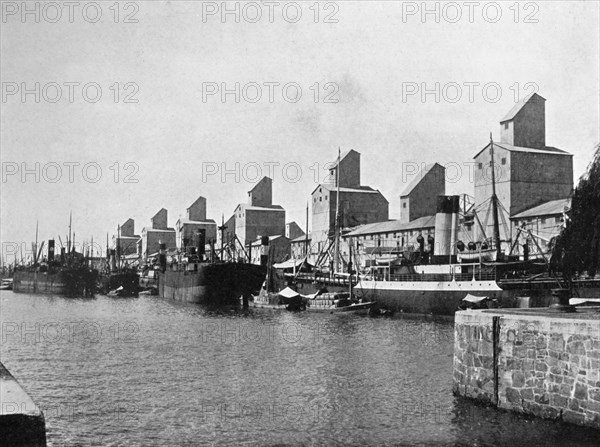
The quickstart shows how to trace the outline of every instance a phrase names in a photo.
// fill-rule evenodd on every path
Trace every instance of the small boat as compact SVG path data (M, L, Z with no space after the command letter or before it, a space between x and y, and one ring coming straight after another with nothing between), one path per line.
M251 297L254 298L248 302L249 307L266 309L281 310L306 310L305 298L297 292L288 287L277 293L268 292L266 286L266 281L264 282L259 295Z
M124 286L120 286L117 288L112 290L107 293L106 292L106 296L113 297L128 297L132 296L131 291L126 288L122 287Z
M306 310L310 312L323 312L334 313L347 312L363 314L368 314L373 303L374 302L355 299L351 298L350 293L346 292L336 292L332 293L317 293L310 296L305 296L306 302Z
M13 279L11 278L5 278L4 280L3 278L0 286L0 290L12 290L13 288Z
M144 290L139 292L138 295L139 296L153 296L158 295L158 290L155 288L149 288L151 289Z

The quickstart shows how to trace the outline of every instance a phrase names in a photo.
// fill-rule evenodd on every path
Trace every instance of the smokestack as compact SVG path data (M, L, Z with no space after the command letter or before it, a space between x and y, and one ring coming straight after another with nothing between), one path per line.
M261 248L260 265L262 266L266 266L268 265L269 243L269 237L267 236L262 236L261 241Z
M55 254L55 241L53 240L49 240L48 243L48 262L50 262L54 260Z
M203 258L205 254L206 236L206 230L204 229L198 229L197 232L197 251L199 258Z
M439 195L437 201L437 211L435 221L435 241L437 245L436 256L438 262L448 262L447 256L455 255L455 245L457 238L457 221L459 209L459 196L449 196Z
M418 238L417 236L417 241L419 245L419 250L421 260L422 259L424 255L424 252L425 240L421 233L420 232Z
M110 263L110 269L111 271L115 271L117 270L116 259L116 251L115 249L111 249L110 251L109 249Z
M166 271L166 264L167 266L166 257L166 243L161 243L163 242L159 241L159 262L160 268L163 273Z

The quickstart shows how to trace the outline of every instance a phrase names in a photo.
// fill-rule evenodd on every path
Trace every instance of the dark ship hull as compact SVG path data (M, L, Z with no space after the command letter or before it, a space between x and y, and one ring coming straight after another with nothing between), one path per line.
M13 292L18 293L43 294L70 296L91 296L95 293L97 277L97 272L92 270L84 269L66 269L56 272L51 273L49 272L15 270L13 284Z
M214 305L238 305L241 297L247 297L259 292L266 275L266 267L252 264L225 262L223 263L200 263L195 265L196 270L190 271L181 270L175 271L167 269L164 273L159 273L159 296L184 302Z

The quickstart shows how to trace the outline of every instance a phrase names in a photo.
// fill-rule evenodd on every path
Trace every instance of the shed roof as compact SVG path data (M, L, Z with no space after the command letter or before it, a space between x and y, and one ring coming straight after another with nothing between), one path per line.
M425 216L409 222L402 222L399 220L380 222L364 225L343 236L345 237L353 237L371 234L384 233L402 231L426 228L435 228L435 215L431 216Z
M147 233L150 232L167 232L165 233L175 232L175 229L170 227L169 227L166 229L156 229L149 227L144 227L142 231Z
M511 219L519 219L533 217L546 216L562 214L566 209L570 208L571 204L571 198L564 198L566 199L561 199L549 201L536 206L517 214L511 217Z
M235 212L236 210L241 209L248 211L246 210L261 211L285 211L283 207L280 205L271 205L268 207L264 207L254 206L243 203L237 205Z
M119 239L122 240L129 240L129 239L134 240L138 240L142 237L141 236L137 235L130 236L126 236L120 235L122 236L116 236L116 234L113 238Z
M188 224L207 224L216 225L216 222L212 219L208 219L204 221L200 221L190 220L189 218L183 217L179 219L178 219L177 223L181 225Z
M306 242L307 238L306 235L301 235L303 236L300 236L291 240L291 243ZM309 233L308 238L309 242L311 239L312 235L313 234Z
M572 154L560 149L554 147L546 146L542 149L529 148L511 145L507 143L503 142L500 143L494 142L494 146L496 146L511 152L535 153L568 156L572 156ZM485 147L478 152L473 158L477 158L481 153L490 148L490 142Z
M381 194L379 190L376 190L368 186L361 186L357 188L348 188L340 187L339 190L340 192L353 193L366 193ZM327 184L323 183L318 185L312 192L311 195L315 193L318 188L323 188L329 191L337 191L337 187L332 184Z

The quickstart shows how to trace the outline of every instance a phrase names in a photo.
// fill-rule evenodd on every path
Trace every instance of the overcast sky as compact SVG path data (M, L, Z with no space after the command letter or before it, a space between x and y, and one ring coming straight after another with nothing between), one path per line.
M66 237L71 209L76 240L104 241L128 217L134 218L138 235L160 208L167 208L171 227L200 194L207 198L209 218L227 219L261 175L273 174L274 202L285 207L288 221L296 220L304 229L306 204L314 187L326 177L325 163L335 160L338 148L361 152L362 184L380 190L390 202L390 218L399 217L399 197L416 166L436 162L449 165L447 192L474 194L467 163L488 141L490 132L499 140L499 121L517 100L535 90L546 99L546 143L574 154L575 179L583 173L599 140L599 2L530 2L514 7L513 2L466 4L429 3L427 7L440 12L422 15L421 2L363 1L278 3L228 3L233 12L222 17L221 2L174 1L170 2L89 3L76 5L27 3L33 13L23 15L21 2L2 2L1 45L2 110L1 117L1 237L3 244L34 240L36 220L40 223L40 239ZM23 167L33 171L23 177ZM233 91L223 97L222 88Z

